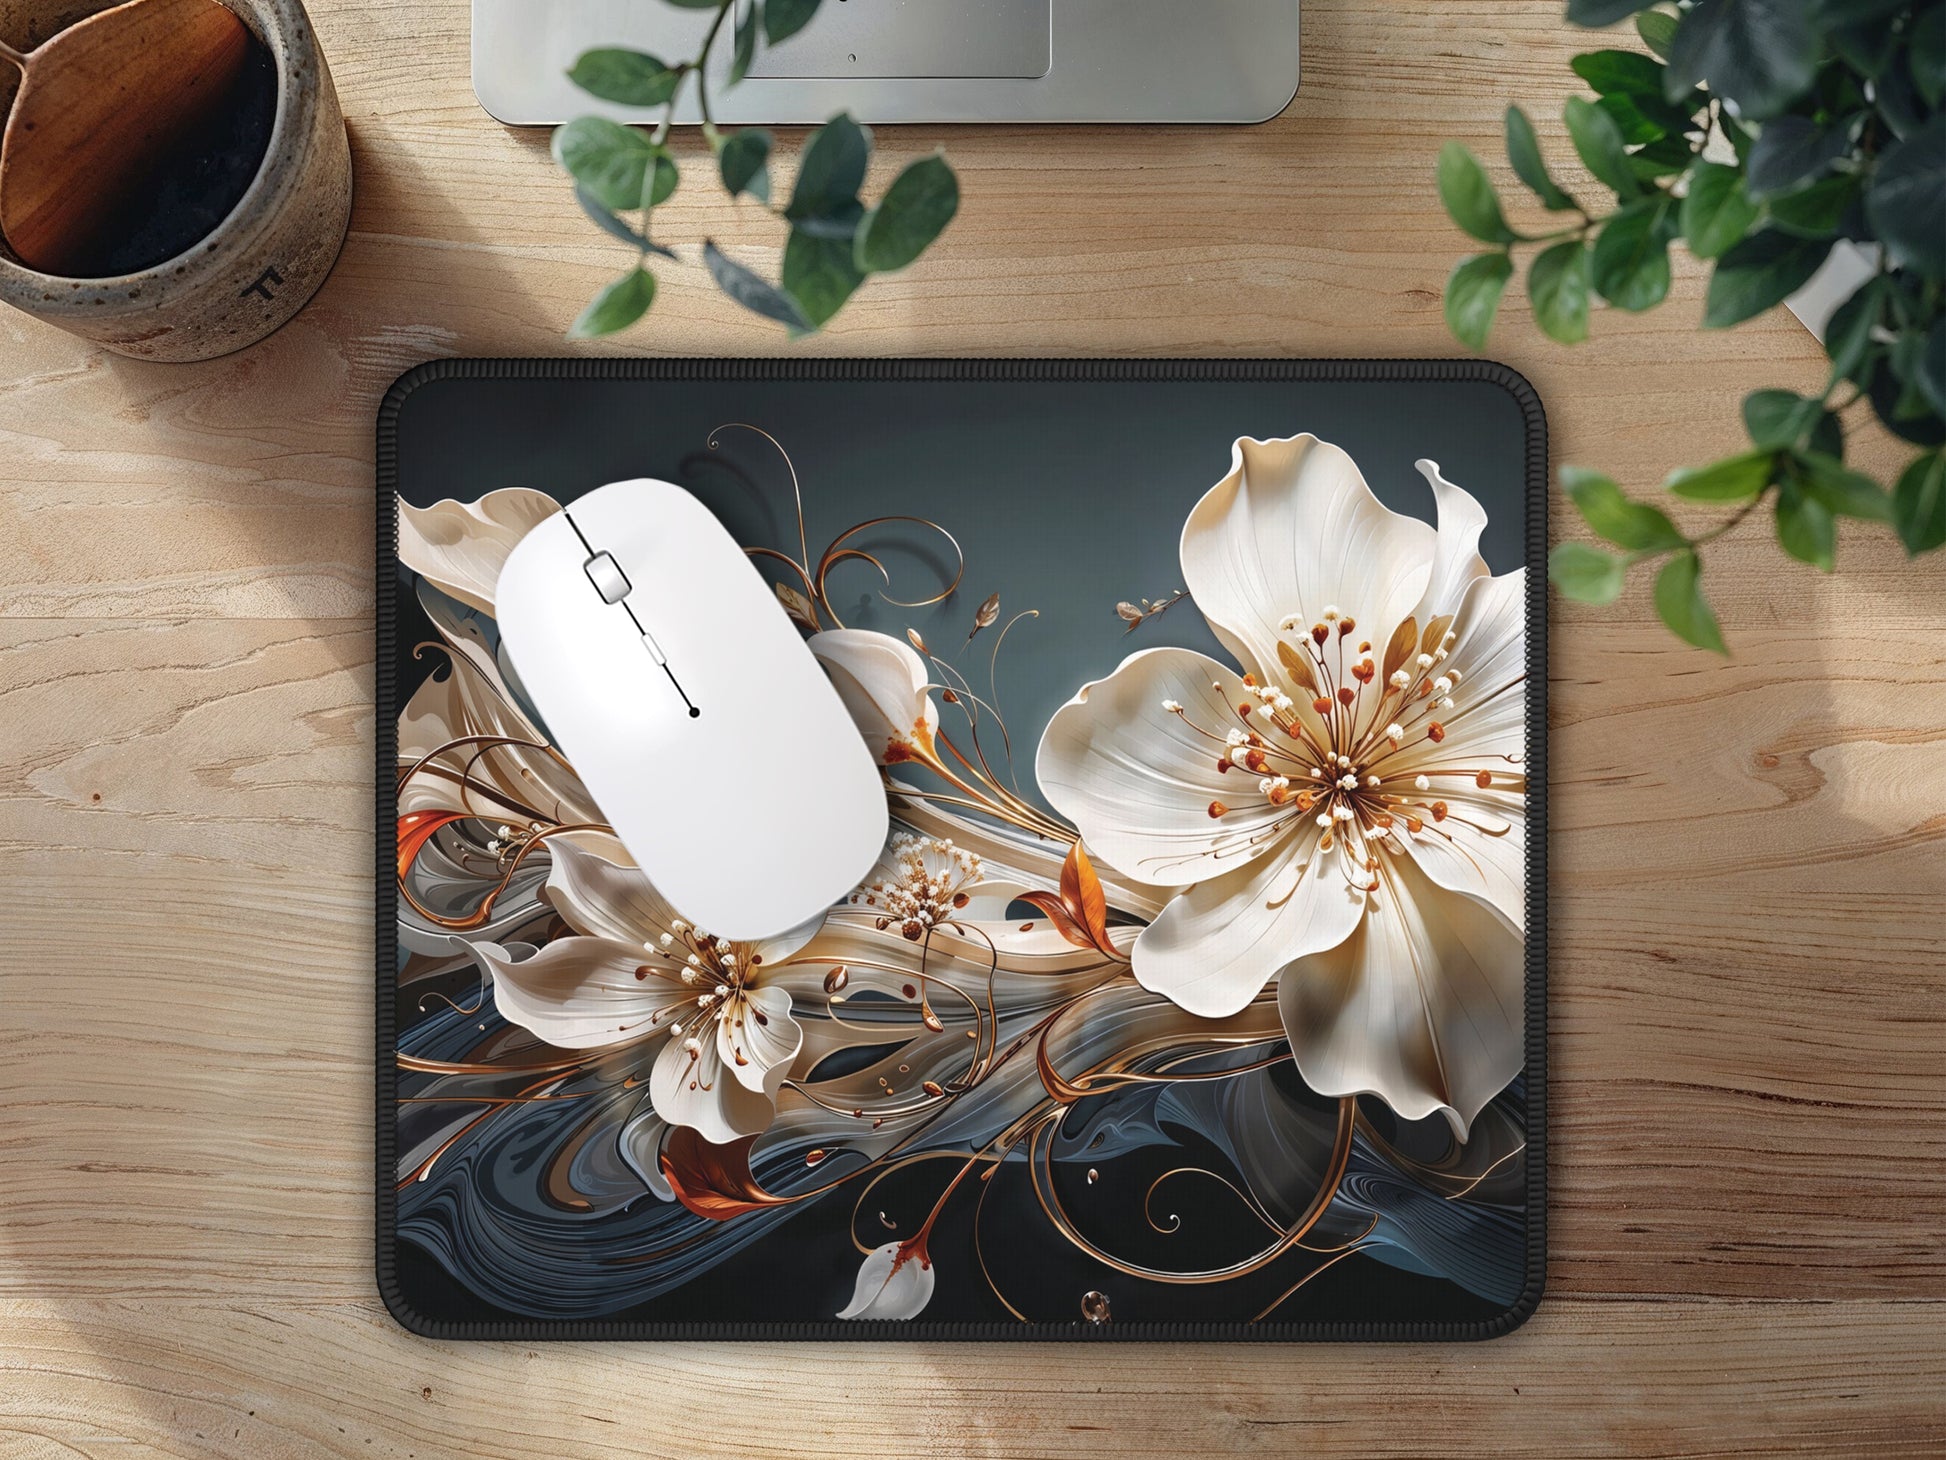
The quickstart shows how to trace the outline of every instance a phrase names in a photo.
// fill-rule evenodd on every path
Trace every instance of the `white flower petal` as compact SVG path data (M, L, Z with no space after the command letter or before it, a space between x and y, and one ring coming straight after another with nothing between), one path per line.
M697 1051L692 1054L681 1037L665 1040L653 1066L649 1082L651 1106L668 1123L690 1127L711 1144L729 1144L745 1136L756 1135L767 1129L775 1114L773 1101L764 1093L751 1090L730 1075L721 1058L714 1038L699 1038Z
M792 995L780 988L756 988L747 991L740 1002L745 1012L739 1023L736 1002L717 1026L717 1053L737 1081L773 1102L803 1042L803 1031L792 1016Z
M398 558L450 596L492 615L498 573L512 547L536 524L561 510L559 503L545 493L527 487L494 490L472 504L446 499L422 509L400 500L398 504Z
M1036 756L1036 775L1044 796L1079 828L1089 850L1131 877L1153 884L1184 885L1234 869L1244 857L1233 848L1294 814L1289 807L1274 807L1256 789L1257 774L1241 769L1219 773L1216 762L1226 754L1222 733L1238 724L1235 709L1245 692L1237 675L1212 659L1184 648L1158 648L1131 655L1107 679L1087 684L1050 719ZM1183 715L1161 709L1164 697L1184 703ZM1210 816L1212 801L1230 808L1221 817ZM1279 745L1294 745L1272 730Z
M526 959L516 959L508 949L492 942L456 940L492 974L495 1004L502 1016L557 1048L599 1048L655 1033L650 1017L681 994L681 986L654 975L638 980L635 972L649 960L639 944L594 937L571 937L554 940Z
M921 1249L900 1262L898 1254L902 1243L894 1242L871 1250L861 1265L851 1303L835 1316L844 1319L879 1320L906 1320L917 1316L929 1303L936 1281L928 1253Z
M1406 1120L1442 1113L1463 1141L1472 1119L1522 1068L1524 970L1521 938L1486 904L1437 888L1409 861L1382 862L1381 885L1357 930L1340 946L1294 961L1280 976L1279 1005L1298 1067L1307 1085L1324 1096L1376 1093Z
M940 716L926 689L930 679L924 662L906 642L875 631L842 629L816 633L806 642L821 663L873 754L880 764L931 757Z
M1361 914L1364 899L1343 876L1337 854L1314 853L1321 833L1307 822L1280 837L1267 855L1222 876L1199 883L1174 899L1139 937L1133 949L1132 968L1137 981L1191 1013L1208 1018L1228 1017L1244 1007L1291 959L1338 945L1352 932Z
M677 915L638 868L612 860L595 849L605 843L620 845L599 833L571 832L550 838L547 844L552 858L544 896L578 934L641 944L658 941L661 934L671 931Z
M1416 614L1422 633L1434 617L1452 613L1467 588L1476 579L1488 576L1489 568L1478 552L1478 541L1489 518L1475 498L1443 477L1437 462L1423 458L1414 464L1433 490L1437 511L1436 545L1429 578Z
M1392 630L1423 596L1437 536L1428 523L1387 510L1370 491L1352 458L1336 446L1304 435L1268 442L1243 437L1235 443L1231 472L1199 501L1184 526L1181 543L1182 567L1190 593L1217 636L1259 678L1287 679L1278 666L1279 622L1294 615L1302 632L1334 604L1353 616L1359 626L1354 637L1383 647Z

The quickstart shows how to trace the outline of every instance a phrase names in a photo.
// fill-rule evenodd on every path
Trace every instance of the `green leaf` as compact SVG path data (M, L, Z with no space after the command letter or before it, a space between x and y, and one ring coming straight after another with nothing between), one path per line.
M1607 49L1577 55L1570 61L1571 69L1599 95L1615 93L1652 95L1661 100L1663 89L1663 66L1651 57L1635 51Z
M575 320L570 329L570 337L589 338L611 334L633 324L648 311L656 295L655 277L645 269L636 268L607 285Z
M764 27L767 40L774 45L796 33L814 17L819 5L819 0L767 0L764 9Z
M1919 12L1913 19L1908 34L1908 66L1916 90L1930 108L1938 109L1946 98L1946 8L1936 4Z
M1832 514L1885 523L1893 521L1892 501L1889 494L1872 478L1847 468L1836 458L1815 449L1795 453L1793 458L1805 493Z
M1683 18L1671 46L1664 92L1673 103L1695 85L1707 82L1712 93L1735 103L1741 119L1762 122L1779 115L1812 87L1823 46L1809 0L1700 0Z
M1802 397L1785 389L1768 389L1751 393L1744 399L1742 412L1746 430L1753 444L1762 451L1771 452L1794 447L1812 427L1823 410L1820 400Z
M657 206L673 194L679 184L679 173L673 156L663 147L657 146L654 150L652 167L645 172L643 194L638 201L644 210Z
M1780 542L1789 555L1828 572L1835 566L1835 521L1829 510L1787 478L1781 486L1776 511L1777 530Z
M1771 226L1799 237L1812 238L1829 238L1838 234L1861 190L1861 180L1855 175L1827 176L1799 190L1770 198L1766 206Z
M1849 149L1851 128L1848 124L1826 127L1807 117L1781 116L1766 125L1751 147L1746 169L1746 189L1752 197L1760 200L1768 195L1783 192L1823 173Z
M1826 327L1825 346L1831 365L1831 383L1846 379L1863 382L1861 371L1873 347L1872 333L1878 322L1889 285L1881 279L1871 279L1859 288L1834 311Z
M1535 131L1525 113L1517 106L1508 106L1505 116L1506 148L1510 162L1516 174L1550 212L1576 208L1575 200L1552 180L1543 161Z
M1946 114L1940 114L1883 152L1866 195L1866 209L1871 223L1894 261L1934 280L1946 278Z
M1444 315L1450 331L1473 350L1483 349L1502 294L1513 268L1510 256L1504 251L1474 256L1459 263L1448 278L1444 299Z
M1672 130L1680 130L1680 120L1673 126L1650 116L1633 98L1617 93L1599 97L1594 105L1614 122L1624 144L1631 145L1664 140Z
M1900 538L1909 553L1916 554L1935 549L1946 543L1946 452L1933 451L1914 459L1902 474L1894 489L1894 519Z
M1685 171L1696 157L1693 149L1682 137L1672 135L1661 138L1628 154L1631 173L1644 182Z
M645 173L659 150L641 132L601 117L582 116L556 129L552 141L554 160L597 200L611 209L632 210L641 207Z
M1619 596L1624 585L1625 565L1624 560L1602 550L1581 543L1564 543L1554 548L1549 557L1549 577L1565 596L1573 600L1597 604L1611 603Z
M800 333L809 332L813 327L795 300L747 268L724 255L711 240L704 246L704 260L718 287L734 301L762 316L783 324Z
M1915 365L1914 381L1939 415L1946 416L1946 315L1942 315L1933 325L1926 337L1925 345Z
M1666 515L1655 507L1629 500L1611 479L1591 471L1567 466L1560 474L1563 487L1595 534L1623 548L1638 552L1664 551L1685 546L1687 540Z
M956 215L961 198L957 177L942 156L936 155L917 160L902 171L877 205L865 214L855 233L855 263L865 272L889 272L905 268L926 250Z
M784 215L793 222L846 215L858 207L858 193L865 174L871 151L870 135L847 114L840 114L812 134L805 147L791 201Z
M1594 289L1614 306L1634 313L1651 308L1665 298L1672 278L1667 246L1669 239L1666 217L1673 202L1665 195L1630 203L1606 223L1596 240L1591 261L1591 276Z
M1647 8L1654 0L1569 0L1567 18L1573 24L1587 28L1605 27Z
M657 106L665 104L674 94L686 71L685 67L671 67L654 55L622 48L600 48L583 52L567 73L569 79L580 89L603 100L630 106Z
M782 274L783 288L795 299L813 328L821 328L842 307L866 276L855 265L851 238L816 237L800 228L793 229L785 249Z
M1773 456L1769 450L1759 450L1722 460L1702 467L1680 470L1670 476L1664 486L1672 493L1689 500L1708 501L1743 501L1755 496L1771 483L1773 475Z
M1491 182L1482 166L1466 147L1455 141L1449 141L1442 147L1437 166L1438 189L1443 204L1454 222L1464 231L1480 241L1496 244L1511 243L1516 236L1506 223Z
M1564 117L1577 152L1590 173L1624 199L1635 198L1641 191L1641 186L1629 166L1624 140L1613 118L1585 98L1573 97L1565 104Z
M1670 47L1679 26L1679 20L1676 15L1660 10L1645 10L1636 15L1635 26L1638 34L1646 46L1658 57L1666 61Z
M770 191L767 163L774 141L771 132L758 128L746 128L729 135L723 142L718 157L721 182L732 199L747 191L760 201L768 202Z
M1742 241L1722 256L1709 282L1703 323L1706 328L1726 328L1769 310L1804 285L1817 270L1832 247L1830 240L1796 238L1775 230L1764 230Z
M754 57L760 13L760 0L749 0L748 8L742 11L736 20L732 66L725 87L735 87L746 75ZM743 0L734 0L740 4Z
M1682 231L1692 253L1703 259L1715 259L1743 238L1758 215L1759 209L1747 196L1738 167L1700 161L1692 172L1681 212Z
M1535 256L1529 268L1528 290L1536 322L1549 337L1566 345L1585 340L1588 332L1590 282L1589 252L1580 240L1569 240L1554 245Z
M1686 550L1671 558L1658 575L1653 594L1655 606L1664 623L1679 637L1694 646L1727 655L1717 619L1700 591L1701 562L1694 552Z
M643 233L636 231L578 183L574 188L577 202L588 217L610 235L641 250L649 252L674 260L677 256L672 250L651 240Z

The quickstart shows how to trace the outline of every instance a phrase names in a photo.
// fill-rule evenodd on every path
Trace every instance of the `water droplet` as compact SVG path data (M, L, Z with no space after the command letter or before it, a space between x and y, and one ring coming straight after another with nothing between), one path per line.
M827 994L835 994L845 988L848 982L848 971L845 965L839 965L832 968L826 975L823 981L823 988Z
M1101 1292L1091 1290L1083 1295L1081 1301L1081 1312L1084 1319L1091 1324L1099 1326L1107 1324L1111 1317L1110 1300Z
M902 1073L906 1073L910 1072L910 1066L906 1063L901 1063L898 1067L898 1072Z
M1086 1172L1086 1181L1091 1185L1097 1182L1099 1175L1098 1170L1091 1168Z
M942 1086L932 1080L922 1081L922 1087L926 1094L933 1097L941 1097L945 1093Z
M808 1152L805 1157L805 1165L814 1166L826 1158L827 1152L822 1149L815 1149Z

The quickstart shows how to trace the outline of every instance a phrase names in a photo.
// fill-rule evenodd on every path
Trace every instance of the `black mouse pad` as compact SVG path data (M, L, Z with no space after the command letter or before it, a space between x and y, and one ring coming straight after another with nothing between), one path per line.
M382 405L378 436L377 1266L382 1295L402 1323L432 1337L1473 1338L1509 1331L1537 1304L1544 1273L1545 423L1532 388L1505 367L1479 362L685 362L440 361L403 376ZM493 611L498 566L526 530L589 490L634 477L678 483L718 514L797 623L884 770L894 833L855 891L792 935L740 944L691 925L639 872L503 653ZM765 806L794 793L760 749L792 736L793 706L732 661L686 668L743 731L687 764L642 769L716 784L710 804L766 836Z

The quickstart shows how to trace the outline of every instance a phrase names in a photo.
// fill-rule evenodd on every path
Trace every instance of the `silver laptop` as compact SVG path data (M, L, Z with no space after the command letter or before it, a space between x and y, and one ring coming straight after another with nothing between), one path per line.
M732 47L720 39L712 56L711 108L720 124L816 123L843 109L868 122L1257 122L1278 114L1294 96L1299 80L1299 0L825 0L809 26L774 49L761 52L747 79L733 89L723 88ZM660 115L598 103L572 86L563 74L583 50L624 45L675 60L694 56L713 14L656 0L472 0L472 74L477 97L490 114L508 124L553 124L590 111L636 121ZM677 120L699 121L691 86Z

